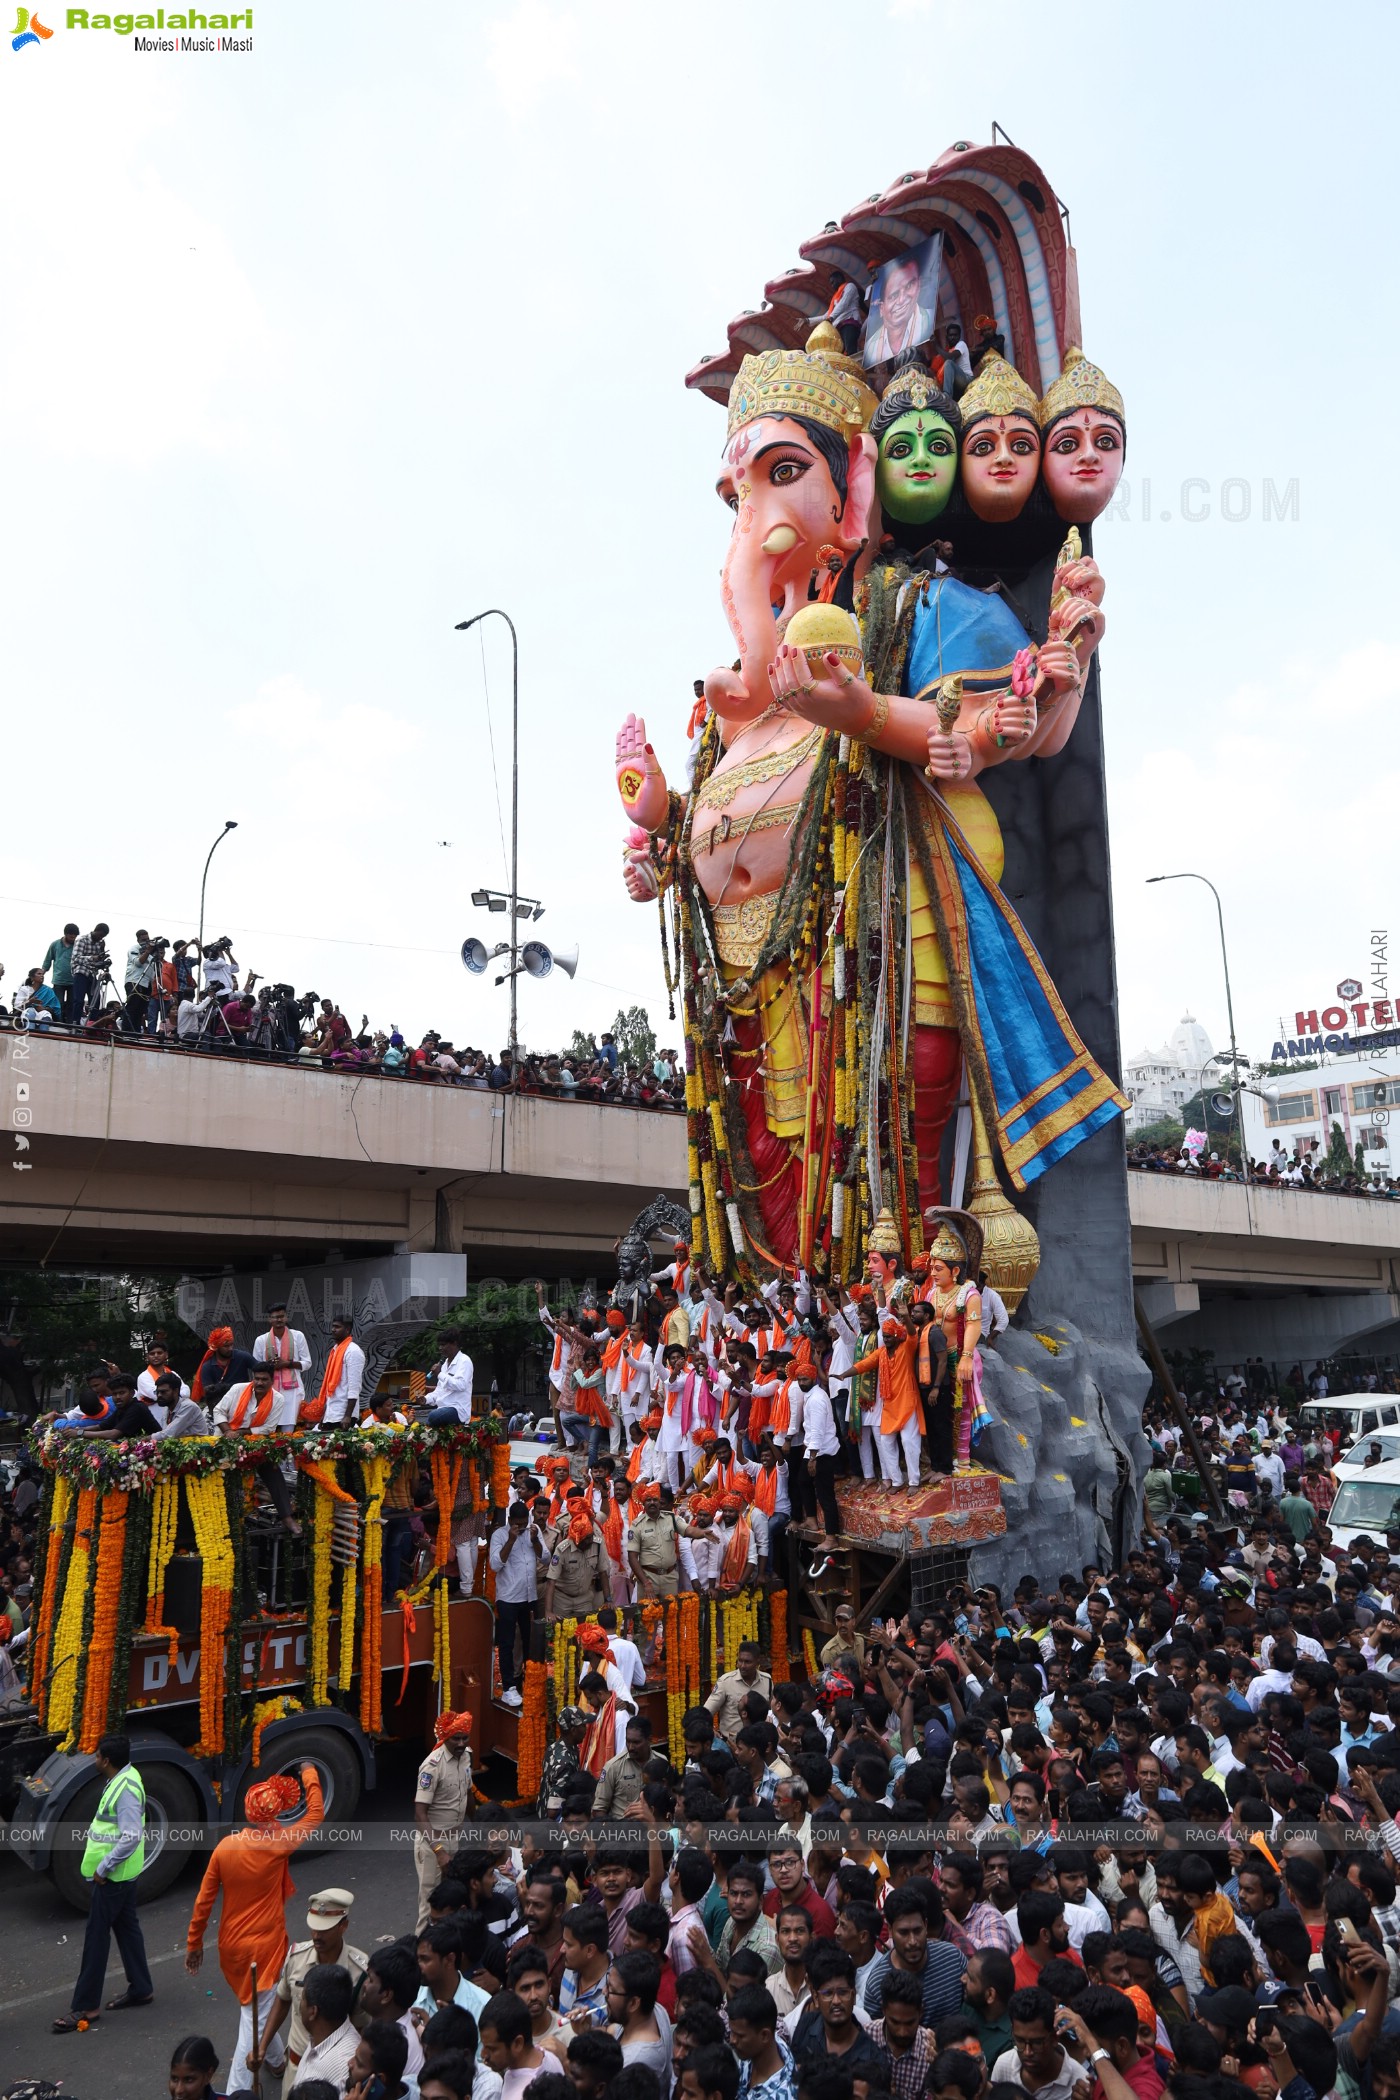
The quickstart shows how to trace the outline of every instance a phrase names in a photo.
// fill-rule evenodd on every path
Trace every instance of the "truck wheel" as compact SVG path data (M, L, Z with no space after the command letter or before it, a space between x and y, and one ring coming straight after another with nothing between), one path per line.
M302 1764L313 1764L318 1774L324 1799L323 1820L325 1825L345 1823L355 1814L362 1788L362 1766L353 1744L334 1728L317 1728L313 1725L287 1732L267 1747L261 1765L248 1773L241 1787L237 1806L240 1816L248 1788L275 1774L286 1773L299 1778ZM313 1836L298 1849L303 1856L327 1848ZM298 1807L281 1820L294 1823L301 1811Z
M136 1884L138 1903L155 1899L174 1883L188 1860L192 1849L178 1834L203 1821L194 1785L176 1766L157 1764L140 1771L146 1792L146 1864ZM64 1848L53 1850L49 1872L58 1892L71 1907L86 1913L91 1908L91 1886L80 1873L81 1849ZM62 1820L65 1827L85 1825L94 1813L105 1783L96 1776L84 1784L66 1807ZM178 1833L173 1841L168 1838L171 1831Z

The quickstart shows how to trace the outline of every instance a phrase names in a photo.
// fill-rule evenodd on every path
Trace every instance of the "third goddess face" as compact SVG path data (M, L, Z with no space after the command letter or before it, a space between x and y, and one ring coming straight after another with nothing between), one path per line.
M969 506L976 516L986 522L1006 522L1018 516L1033 490L1040 460L1040 438L1037 425L1026 415L1014 414L980 417L964 435L962 448L963 488Z
M1109 504L1121 476L1124 459L1124 432L1116 418L1090 406L1056 420L1046 437L1042 474L1056 513L1064 522L1080 524L1094 521Z
M957 447L954 433L945 419L930 409L906 411L880 436L876 483L883 509L897 522L924 525L936 519L946 507L955 486L957 470Z

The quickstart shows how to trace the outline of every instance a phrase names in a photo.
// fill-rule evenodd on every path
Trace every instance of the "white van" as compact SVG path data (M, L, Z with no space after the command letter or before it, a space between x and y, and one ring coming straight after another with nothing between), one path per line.
M1400 1530L1400 1461L1390 1461L1372 1467L1361 1475L1352 1474L1341 1482L1326 1521L1337 1544L1346 1551L1357 1536L1366 1533L1378 1544L1383 1544L1388 1530Z
M1361 1438L1384 1428L1400 1429L1400 1398L1380 1393L1337 1394L1324 1399L1308 1401L1300 1408L1299 1429L1302 1440L1339 1425L1343 1429L1342 1448L1349 1452L1351 1446Z

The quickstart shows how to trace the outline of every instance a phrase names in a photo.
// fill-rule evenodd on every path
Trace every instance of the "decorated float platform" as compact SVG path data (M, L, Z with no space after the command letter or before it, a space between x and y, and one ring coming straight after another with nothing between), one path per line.
M893 1488L879 1481L841 1481L835 1486L842 1538L859 1544L877 1546L892 1554L919 1553L941 1547L969 1546L1006 1533L1000 1474L981 1471L949 1477L916 1489Z

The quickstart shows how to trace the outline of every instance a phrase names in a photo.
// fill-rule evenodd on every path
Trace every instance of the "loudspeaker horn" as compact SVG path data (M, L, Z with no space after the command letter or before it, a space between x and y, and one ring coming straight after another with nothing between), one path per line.
M1213 1114L1221 1118L1229 1117L1233 1113L1234 1105L1234 1098L1231 1094L1223 1092L1216 1092L1210 1096L1210 1107Z
M532 978L544 978L555 968L562 969L572 980L577 968L579 951L576 944L567 949L553 950L542 941L532 940L522 944L520 954L522 967Z
M480 939L474 936L466 939L461 946L461 961L468 971L474 974L485 974L491 954Z

